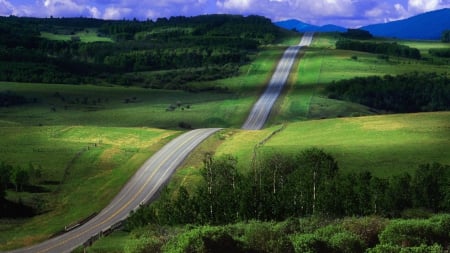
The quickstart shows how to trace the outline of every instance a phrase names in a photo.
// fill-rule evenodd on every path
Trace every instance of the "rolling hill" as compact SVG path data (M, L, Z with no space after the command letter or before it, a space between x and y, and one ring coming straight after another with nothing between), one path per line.
M293 19L292 19L284 21L276 22L275 25L289 30L293 30L294 29L299 32L342 32L346 31L346 28L330 24L322 26L317 26L305 23L301 21Z

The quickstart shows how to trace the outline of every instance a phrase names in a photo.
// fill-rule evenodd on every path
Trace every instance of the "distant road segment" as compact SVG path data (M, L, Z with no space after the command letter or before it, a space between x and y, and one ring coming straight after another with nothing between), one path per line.
M241 129L252 130L258 130L262 128L267 120L273 106L281 92L287 80L294 62L300 49L305 46L308 46L312 43L313 35L312 31L304 34L299 45L289 47L284 53L264 93L254 105L247 119Z
M26 248L19 249L11 252L18 253L56 253L69 252L88 241L89 239L98 235L104 231L106 231L114 225L128 217L131 211L136 209L142 204L150 200L170 177L177 168L193 150L197 146L212 134L220 130L220 128L210 128L208 129L199 129L190 131L182 135L171 141L144 163L141 167L109 205L93 218L83 225L57 237L48 240L39 244Z

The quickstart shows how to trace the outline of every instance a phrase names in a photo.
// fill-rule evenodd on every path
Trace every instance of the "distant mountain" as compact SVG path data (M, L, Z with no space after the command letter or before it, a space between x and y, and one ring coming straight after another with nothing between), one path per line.
M312 31L317 32L343 32L347 30L346 28L341 27L333 25L317 26L305 23L301 21L292 19L290 20L289 20L277 22L273 23L278 26L289 30L293 30L294 29L300 32L308 32Z
M450 30L450 9L446 8L421 14L407 19L380 24L369 25L360 28L368 31L375 36L404 39L415 39L440 40L443 30ZM292 19L290 20L275 22L274 24L280 27L290 30L294 29L300 32L306 32L310 31L321 32L344 32L348 29L342 27L333 25L317 26L305 23L297 20Z
M407 19L381 24L377 24L361 27L361 29L367 30L375 36L405 39L424 39L437 40L441 38L442 31L450 29L450 8L443 9L422 14Z

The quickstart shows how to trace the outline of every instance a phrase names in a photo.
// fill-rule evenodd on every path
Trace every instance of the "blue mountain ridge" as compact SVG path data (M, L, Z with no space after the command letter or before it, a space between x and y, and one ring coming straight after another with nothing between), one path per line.
M292 30L294 29L299 32L344 32L347 30L346 28L330 24L328 25L321 26L317 26L305 23L301 21L293 19L292 19L284 21L276 22L274 24L285 29Z
M450 9L446 8L421 14L407 19L381 24L377 24L361 27L361 29L367 30L375 36L384 37L404 39L415 39L436 40L440 39L444 30L450 30Z
M366 30L378 37L383 37L403 39L440 40L443 30L450 30L450 8L443 9L425 13L402 20L379 24L375 24L361 27L360 29ZM290 30L294 29L300 32L307 32L311 31L318 32L343 32L347 30L346 28L333 25L317 26L305 23L297 20L292 19L284 21L276 22L274 23L278 26Z

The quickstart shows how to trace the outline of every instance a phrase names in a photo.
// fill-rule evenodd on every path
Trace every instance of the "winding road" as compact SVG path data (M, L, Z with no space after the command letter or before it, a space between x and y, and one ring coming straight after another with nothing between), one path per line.
M166 145L148 160L144 164L106 208L103 209L100 213L84 224L66 233L33 246L12 251L10 253L54 253L69 252L93 238L98 236L104 232L109 231L111 227L127 218L130 212L138 208L141 204L146 203L152 199L158 191L167 181L174 172L192 151L203 141L214 133L220 130L220 128L209 128L205 129L198 129L187 132L177 137ZM266 90L262 96L254 106L247 120L241 128L254 130L261 129L265 123L273 105L280 93L288 77L294 61L301 47L310 45L313 35L312 33L306 33L298 46L289 47L285 52L277 67L275 72Z

